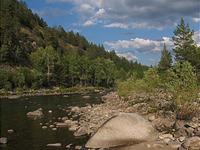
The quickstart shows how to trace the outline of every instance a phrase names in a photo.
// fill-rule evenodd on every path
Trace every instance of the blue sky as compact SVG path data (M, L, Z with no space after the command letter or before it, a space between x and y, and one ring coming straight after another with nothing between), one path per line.
M197 44L200 44L200 40L199 36L200 32L200 4L199 0L25 0L29 8L34 12L39 14L48 24L50 26L62 25L66 31L71 30L78 32L86 37L89 41L104 45L107 50L116 50L116 52L119 56L123 56L130 60L137 60L142 63L148 65L153 65L157 64L160 58L160 54L164 43L166 43L168 49L172 49L173 45L171 38L176 25L180 22L180 18L184 17L185 21L189 23L191 28L195 31L194 38Z

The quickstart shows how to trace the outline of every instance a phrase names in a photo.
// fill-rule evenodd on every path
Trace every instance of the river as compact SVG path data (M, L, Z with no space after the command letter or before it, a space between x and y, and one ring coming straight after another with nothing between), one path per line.
M85 106L88 104L94 104L101 103L100 94L90 93L90 98L86 99L83 98L83 95L79 94L72 94L67 97L61 96L63 95L57 96L40 96L26 97L22 97L18 99L1 99L0 102L1 107L0 118L1 131L0 134L1 137L7 137L9 142L5 145L0 145L0 148L4 150L48 150L53 149L45 146L50 143L62 143L62 147L57 148L53 148L54 149L60 149L58 150L66 149L66 145L70 144L74 145L83 145L88 139L88 137L74 137L72 132L65 128L59 128L55 131L48 127L47 129L42 129L41 123L49 126L53 124L54 122L58 121L58 117L62 117L66 116L71 117L71 112L69 111L71 106ZM37 109L39 108L43 108L44 117L41 119L34 120L27 118L26 113ZM13 128L14 132L10 134L6 131ZM52 109L52 113L47 112Z

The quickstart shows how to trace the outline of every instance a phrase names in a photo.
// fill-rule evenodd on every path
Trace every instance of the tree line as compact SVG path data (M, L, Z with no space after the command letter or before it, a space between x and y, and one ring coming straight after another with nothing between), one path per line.
M132 72L137 72L138 76L143 77L143 71L149 67L144 66L137 62L129 61L123 57L118 57L114 50L109 52L105 50L103 45L98 45L88 41L85 37L72 31L66 32L62 26L49 27L45 21L36 14L35 14L28 8L24 2L15 0L1 0L1 11L0 9L1 20L0 33L1 31L0 52L0 89L13 90L17 88L49 88L55 86L59 86L70 87L78 85L85 86L94 86L113 87L117 80L121 80L131 75Z

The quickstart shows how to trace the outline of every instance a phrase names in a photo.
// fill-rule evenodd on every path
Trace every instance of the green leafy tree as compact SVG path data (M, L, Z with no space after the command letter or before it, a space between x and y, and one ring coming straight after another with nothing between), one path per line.
M167 50L166 45L164 42L164 46L161 54L161 58L158 66L159 68L159 70L164 71L165 71L171 67L172 63L172 57L169 51Z
M31 54L31 58L32 62L35 67L36 68L42 72L46 74L47 80L48 85L50 85L50 81L53 81L55 67L59 61L59 57L57 53L53 48L54 47L48 46L45 48L40 48L36 51Z
M180 23L177 27L174 32L173 40L174 42L175 48L173 49L175 53L175 57L177 61L179 60L183 60L191 62L193 58L191 57L194 55L195 49L195 45L194 41L192 37L194 34L193 30L192 32L188 24L186 25L183 18L181 18L181 22Z

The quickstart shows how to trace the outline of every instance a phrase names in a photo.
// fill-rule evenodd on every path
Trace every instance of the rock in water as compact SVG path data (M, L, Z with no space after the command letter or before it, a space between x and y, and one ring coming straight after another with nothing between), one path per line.
M1 137L0 140L0 144L6 144L7 142L7 138L5 137Z
M60 143L54 143L50 144L47 144L48 147L61 147L63 145Z
M141 116L135 113L120 113L120 114L111 118L102 125L97 131L89 140L86 144L87 149L88 148L107 148L125 145L127 145L139 143L146 141L150 141L155 140L157 136L157 132L156 131L151 124L151 123L146 120Z
M34 119L42 118L43 116L42 108L40 108L34 111L30 112L27 113L27 117Z

